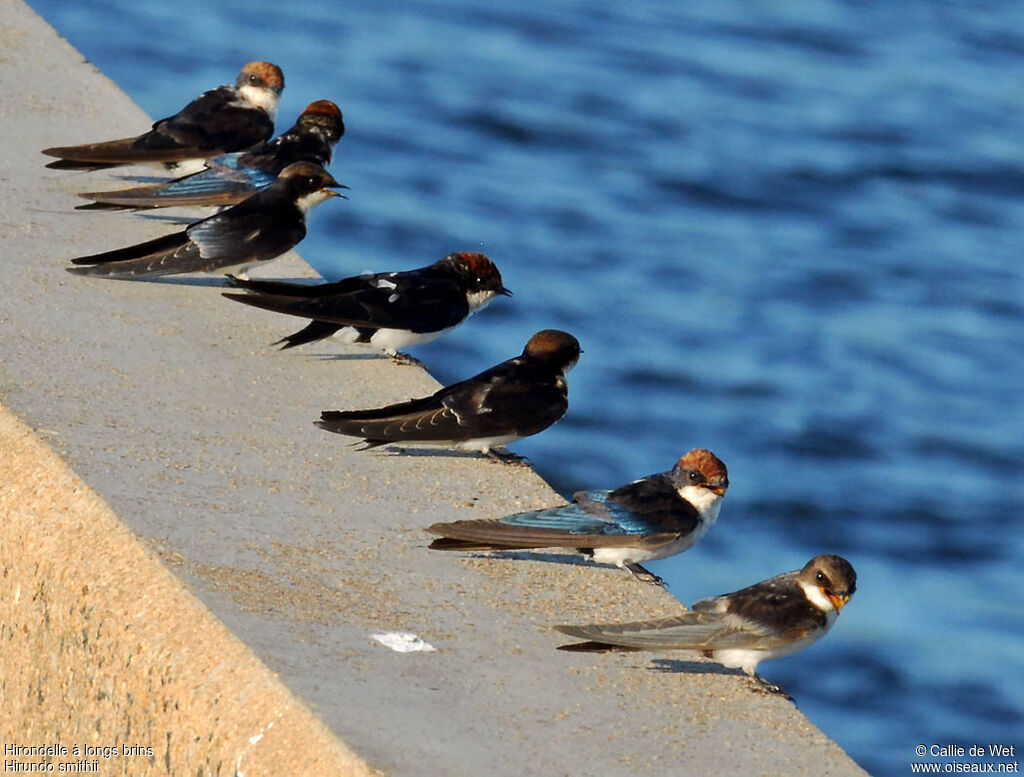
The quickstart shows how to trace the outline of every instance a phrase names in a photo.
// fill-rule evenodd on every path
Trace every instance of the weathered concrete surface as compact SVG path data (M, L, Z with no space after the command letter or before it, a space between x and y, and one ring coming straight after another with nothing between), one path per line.
M99 774L322 774L369 775L375 773L342 745L304 705L171 574L156 561L98 497L52 451L7 410L0 408L0 613L3 671L0 680L0 744L20 748L2 753L4 765L52 762L58 771L61 764L100 763ZM68 752L47 758L19 749L59 744Z
M117 185L112 175L48 172L39 148L136 132L149 122L133 104L20 2L3 0L0 127L4 301L0 338L2 403L45 439L133 533L350 748L380 771L395 775L864 774L840 749L783 699L753 694L744 680L706 663L657 662L645 654L587 656L558 653L554 623L646 617L670 613L679 607L669 594L635 583L619 571L531 559L497 560L428 552L424 526L434 521L491 516L551 503L557 496L532 472L475 458L438 455L404 456L358 452L311 425L322 409L367 406L423 394L437 385L426 373L332 344L279 354L266 346L294 323L222 300L215 289L192 285L131 283L74 277L62 272L70 257L154 237L174 228L165 221L117 213L73 212L74 192ZM103 680L111 666L83 660L66 670L38 656L39 642L75 638L76 623L44 640L40 624L4 631L3 675L34 673L60 689L56 672L73 672L74 686L101 686L120 701L68 697L64 718L23 698L1 730L68 741L68 718L95 719L101 730L118 731L117 709L156 707L153 695ZM106 585L120 570L100 559L94 567L66 565L66 590L52 586L50 613L80 609L85 585L90 606L111 608L107 623L136 632L176 618L178 607L133 607L134 593ZM6 530L0 528L3 597L36 589L35 568L56 570L91 547L82 537L55 525L44 548ZM240 671L217 640L205 634L175 640L173 628L146 650L146 671L157 677L214 659L224 672ZM400 655L370 640L371 632L394 629L415 631L440 650ZM229 730L254 730L242 703L217 707ZM163 728L132 724L137 743L164 753ZM129 577L140 591L161 573L142 563ZM266 269L294 276L299 264ZM334 773L267 769L266 774ZM171 739L188 737L185 720ZM95 520L75 510L77 523Z

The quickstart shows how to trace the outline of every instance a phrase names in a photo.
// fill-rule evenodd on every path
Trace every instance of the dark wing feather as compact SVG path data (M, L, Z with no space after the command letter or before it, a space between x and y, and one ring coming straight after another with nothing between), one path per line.
M56 147L44 149L42 153L61 158L56 162L49 163L47 167L53 169L100 169L133 162L173 162L194 157L194 154L183 154L182 149L171 140L151 131L141 136L67 147Z
M273 177L261 171L213 163L217 160L211 160L209 169L176 179L168 183L112 191L80 193L81 197L99 203L124 207L218 206L236 204L273 181ZM78 206L82 209L90 206Z
M313 320L306 327L275 342L274 345L281 345L281 349L284 350L324 339L333 335L343 327L331 323Z
M289 164L301 161L309 161L327 168L332 160L333 150L331 143L316 129L293 127L274 140L248 150L241 156L240 163L244 166L262 170L274 176L278 174Z
M460 440L489 435L476 435L476 428L465 427L460 419L475 421L479 414L477 403L486 384L486 377L507 364L507 362L476 377L441 389L430 396L368 410L346 411L325 411L317 424L326 430L348 435L362 437L377 444L394 440L431 441ZM457 411L450 406L453 402L461 409Z
M696 612L723 614L727 617L749 625L749 629L767 628L768 624L785 623L787 628L786 641L807 635L816 628L824 626L827 621L825 614L811 603L795 581L799 572L790 571L733 593L704 599L694 603L692 609Z
M387 328L404 329L416 332L434 332L457 325L469 314L464 291L447 275L424 271L357 276L337 282L313 286L275 282L243 282L238 285L259 294L251 298L231 295L236 301L277 312L341 325L370 329Z
M223 86L204 93L175 115L157 121L151 130L137 137L73 146L47 148L42 153L61 159L47 166L60 169L89 169L138 162L172 162L225 152L245 150L270 138L273 132L273 121L265 111L242 103L233 87Z
M669 542L675 535L659 535L641 538L623 534L582 533L523 526L511 526L501 523L501 519L434 523L426 530L443 536L444 540L435 540L430 547L434 549L457 550L556 548L635 547L642 541Z
M230 282L235 287L270 296L297 297L306 299L330 296L336 294L354 292L363 287L366 276L355 276L338 281L326 283L301 283L273 280L230 278Z
M238 99L237 93L233 87L223 86L204 93L175 115L156 122L152 131L169 139L183 149L228 152L245 150L270 138L273 133L273 121L265 111L245 104Z
M265 189L226 211L191 225L187 230L190 238L198 245L201 255L208 260L207 271L243 263L269 260L277 257L294 247L306 235L306 227L300 211L289 203L275 201L281 198L263 197L270 193Z
M594 624L578 626L556 626L557 631L585 640L609 646L618 646L636 649L671 649L710 650L728 648L747 648L763 646L766 632L756 625L711 613L689 612L684 614L654 620L617 624Z
M72 258L71 263L78 265L84 265L103 264L131 260L145 257L169 254L188 244L189 240L187 229L152 240L115 250L94 255Z
M674 533L652 534L646 523L617 506L607 504L608 491L578 492L576 502L542 510L518 513L498 519L473 520L434 524L426 530L451 540L474 545L474 549L562 547L578 548L613 547L635 547L652 543L659 544L672 541L678 536ZM457 542L430 546L436 549L461 550Z
M568 406L566 386L562 378L541 374L517 357L487 371L476 378L453 387L445 402L459 418L475 418L475 425L480 437L509 433L508 418L516 418L515 432L521 436L532 435L547 428L563 416Z
M415 440L424 441L460 439L465 436L464 430L460 430L458 420L447 407L418 406L414 403L409 403L414 409L402 412L401 406L382 417L372 417L389 408L361 412L325 411L316 425L329 431L363 438L373 446L391 441Z
M119 278L138 278L153 277L205 269L208 262L201 256L195 244L189 241L175 249L157 253L151 253L133 258L109 259L102 263L90 266L67 268L73 274ZM119 255L131 249L111 252L111 255ZM84 257L75 261L81 261L90 257Z
M612 492L608 497L608 503L618 505L645 525L649 531L659 531L686 534L693 531L701 522L700 514L692 504L680 496L668 473L658 473L622 486Z
M469 379L441 389L432 396L366 411L326 411L318 424L327 430L364 438L373 444L395 441L460 441L509 435L526 436L540 431L558 420L565 412L567 401L564 381L539 373L521 357L515 357ZM515 418L515 427L509 425L508 418Z
M299 209L267 191L260 192L228 210L192 224L184 231L133 246L97 255L73 259L72 263L97 265L93 268L71 269L75 273L116 277L147 277L199 271L211 271L240 264L273 259L296 245L305 234L305 224Z

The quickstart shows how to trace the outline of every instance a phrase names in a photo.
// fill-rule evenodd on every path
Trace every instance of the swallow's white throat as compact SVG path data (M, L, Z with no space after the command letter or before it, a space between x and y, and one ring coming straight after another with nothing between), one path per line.
M484 307L494 299L496 292L489 290L483 290L481 291L471 292L467 293L467 302L469 313L471 314L476 312Z
M336 196L334 192L328 189L322 189L303 196L299 197L296 202L297 207L301 210L305 217L317 206L331 197Z
M238 89L238 93L244 102L263 110L268 114L272 121L276 120L276 116L279 100L279 95L272 90L265 87L250 85L244 85Z
M708 528L717 521L723 496L715 493L710 489L702 486L694 486L687 484L677 489L678 494L697 509Z
M838 614L838 612L833 604L824 593L820 587L800 580L797 580L800 586L811 603L822 611L826 615L828 622L826 629L830 627Z

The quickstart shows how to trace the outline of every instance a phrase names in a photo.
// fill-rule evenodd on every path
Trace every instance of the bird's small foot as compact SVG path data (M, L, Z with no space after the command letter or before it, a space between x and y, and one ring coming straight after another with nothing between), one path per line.
M792 702L795 700L778 685L768 682L756 674L749 677L751 688L754 692L765 695L778 695Z
M503 448L499 449L488 449L484 451L484 455L494 461L513 466L526 467L531 467L529 460L525 457L514 453L506 449Z
M391 354L392 362L400 366L413 366L424 367L423 363L414 357L398 352Z
M667 588L667 584L664 579L648 570L640 564L632 563L623 563L624 568L631 574L633 578L643 583L652 584L663 588Z

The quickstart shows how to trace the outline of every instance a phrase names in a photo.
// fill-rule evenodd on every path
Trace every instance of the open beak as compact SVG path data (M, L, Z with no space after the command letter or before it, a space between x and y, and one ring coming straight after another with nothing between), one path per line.
M833 605L837 611L841 611L844 605L848 602L850 598L849 593L841 596L821 589L823 593Z
M726 486L707 485L707 487L714 493L719 496L724 496L726 490Z

